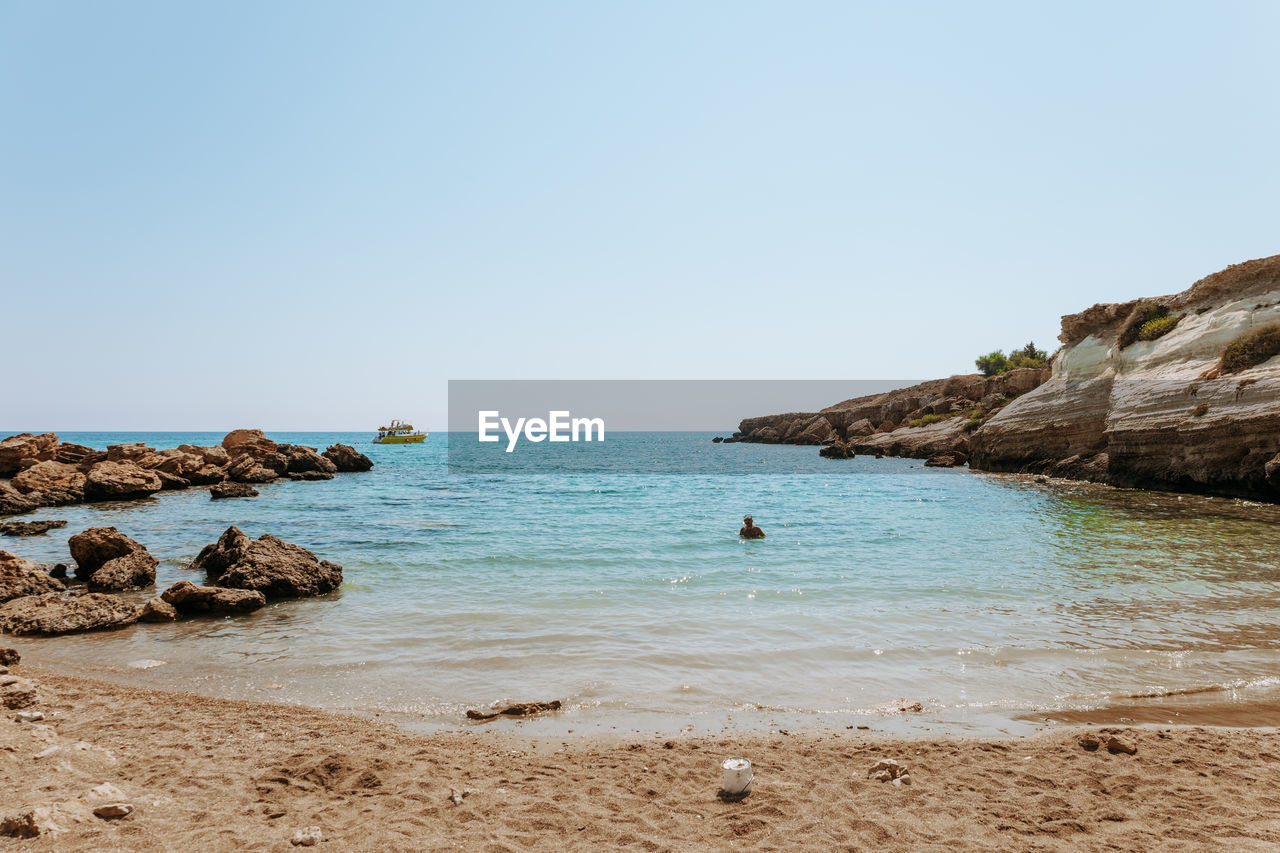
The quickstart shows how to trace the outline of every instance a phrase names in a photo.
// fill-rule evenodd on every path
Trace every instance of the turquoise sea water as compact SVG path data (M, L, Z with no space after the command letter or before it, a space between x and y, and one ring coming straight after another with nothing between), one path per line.
M611 434L618 470L587 474L449 475L444 434L416 446L368 445L369 434L272 433L275 440L317 446L349 442L376 461L373 471L319 483L268 483L258 499L211 501L206 490L167 492L148 500L47 509L26 518L66 518L70 526L42 537L0 539L0 547L45 562L68 561L66 536L90 526L114 525L143 543L160 559L159 588L192 576L185 564L232 523L254 537L270 532L344 566L345 585L327 598L276 603L252 615L60 638L12 640L28 660L150 685L380 714L413 727L459 726L465 709L496 701L566 699L565 715L525 725L535 731L859 723L869 721L974 731L1016 728L1010 720L1025 711L1100 706L1133 695L1221 685L1215 699L1267 699L1280 693L1280 507L1051 483L925 467L908 459L820 460L814 448L710 444L710 434ZM157 448L219 442L221 433L66 433L62 439L94 446L141 440ZM635 475L638 460L688 458L687 474ZM764 541L741 542L735 532L748 512L768 532ZM899 715L903 701L924 703L924 714ZM778 470L810 473L708 473Z

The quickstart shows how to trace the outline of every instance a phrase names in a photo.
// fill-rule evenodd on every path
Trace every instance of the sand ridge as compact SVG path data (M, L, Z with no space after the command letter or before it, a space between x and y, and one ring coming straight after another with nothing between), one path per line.
M31 839L0 838L0 851L288 851L296 831L318 825L325 840L312 849L333 851L768 850L1274 850L1280 848L1280 734L1274 730L1179 727L1110 729L1137 747L1136 755L1083 750L1078 739L1099 728L1059 728L1027 739L902 739L862 731L530 740L489 725L460 733L416 735L376 721L294 707L223 700L126 686L19 665L13 672L39 682L42 723L0 722L0 818L43 805L64 803L62 834ZM753 794L739 803L718 799L719 762L734 755L751 759L757 773ZM126 818L106 821L76 807L84 793L104 783L114 784L136 809ZM909 766L914 783L903 788L868 780L865 773L881 758L894 758Z

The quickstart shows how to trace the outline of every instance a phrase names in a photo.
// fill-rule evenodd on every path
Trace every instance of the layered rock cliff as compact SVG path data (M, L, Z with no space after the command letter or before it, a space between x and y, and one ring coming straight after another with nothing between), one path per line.
M1280 323L1280 255L1235 265L1203 279L1177 295L1098 306L1063 318L1061 339L1064 347L1055 360L1051 379L1017 399L974 432L970 438L971 466L985 470L1047 473L1114 484L1280 500L1280 358L1261 351L1262 362L1232 371L1223 367L1224 353L1234 344ZM1158 315L1169 329L1151 340L1133 339L1137 321ZM1139 328L1160 332L1159 324L1150 321Z
M822 455L841 459L854 454L882 454L923 458L945 454L978 470L1046 474L1125 486L1280 500L1280 259L1280 255L1234 265L1198 281L1180 294L1101 305L1062 318L1062 348L1045 370L1017 370L994 377L958 376L836 404L821 411L747 418L730 441L827 445Z
M1050 370L1025 368L990 377L974 374L953 376L879 394L850 399L815 412L774 415L744 419L729 442L825 445L836 448L836 459L855 453L925 458L944 453L954 454L960 463L967 457L971 432L1015 398L1037 387L1048 378Z

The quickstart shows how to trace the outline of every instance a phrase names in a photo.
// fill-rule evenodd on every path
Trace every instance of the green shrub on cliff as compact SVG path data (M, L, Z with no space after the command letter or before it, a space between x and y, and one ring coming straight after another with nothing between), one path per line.
M1169 308L1162 303L1139 302L1121 327L1118 336L1118 344L1122 350L1139 340L1154 340L1172 329L1180 318L1169 317ZM1152 337L1143 337L1144 330L1153 335Z
M1257 328L1233 340L1223 351L1220 363L1221 370L1225 373L1237 372L1263 363L1280 354L1280 323L1273 323Z
M1138 340L1145 341L1154 341L1171 331L1178 323L1181 317L1177 316L1166 315L1148 321L1142 324L1138 333Z
M1039 368L1045 366L1048 360L1048 354L1043 350L1037 349L1032 341L1022 348L1013 350L1007 356L1000 350L994 351L975 360L975 364L985 376L992 376L1012 370L1022 368Z

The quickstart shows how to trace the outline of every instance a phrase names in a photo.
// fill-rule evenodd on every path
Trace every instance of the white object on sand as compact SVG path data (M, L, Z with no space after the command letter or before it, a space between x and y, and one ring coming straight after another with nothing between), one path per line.
M723 781L722 788L725 794L735 796L748 794L753 780L753 772L750 762L743 758L729 758L722 763Z

